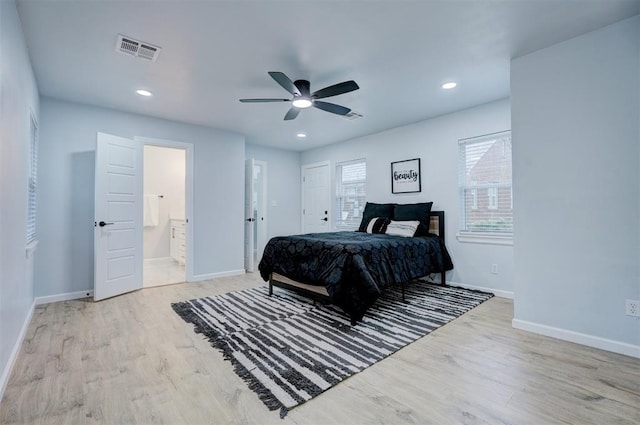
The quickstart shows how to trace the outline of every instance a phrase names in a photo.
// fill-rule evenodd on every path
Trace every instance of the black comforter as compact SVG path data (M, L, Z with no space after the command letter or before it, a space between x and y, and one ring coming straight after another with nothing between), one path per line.
M386 286L405 282L434 273L453 268L450 257L441 239L436 236L422 237L402 237L383 234L372 234L357 232L334 232L310 234L272 238L266 246L259 267L262 278L267 282L272 271L305 284L325 286L333 303L339 306L355 321L360 320L366 311L375 301Z

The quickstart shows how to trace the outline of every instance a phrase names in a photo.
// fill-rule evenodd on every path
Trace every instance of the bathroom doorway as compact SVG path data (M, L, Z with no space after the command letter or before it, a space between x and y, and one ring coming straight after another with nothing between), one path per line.
M187 211L187 149L173 146L170 141L160 145L145 140L144 151L144 162L143 239L143 287L151 287L183 282L187 281L187 264L189 260L187 245L188 236L187 227L188 220Z

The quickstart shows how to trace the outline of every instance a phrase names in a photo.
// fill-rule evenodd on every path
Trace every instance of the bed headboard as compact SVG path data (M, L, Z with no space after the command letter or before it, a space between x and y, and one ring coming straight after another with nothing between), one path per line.
M444 215L445 215L444 211L430 211L429 233L438 235L443 242L445 241L445 219Z

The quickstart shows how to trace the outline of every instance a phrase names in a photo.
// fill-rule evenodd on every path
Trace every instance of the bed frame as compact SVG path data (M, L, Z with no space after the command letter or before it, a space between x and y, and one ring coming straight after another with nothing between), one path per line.
M273 295L273 286L290 290L312 299L315 301L320 301L324 303L330 303L330 297L325 287L321 286L311 285L295 281L285 276L276 273L272 273L269 280L269 296ZM444 243L445 239L445 222L444 211L430 211L429 233L436 234ZM441 279L441 285L446 285L446 272L442 264ZM406 282L401 283L403 301L405 301L405 286Z

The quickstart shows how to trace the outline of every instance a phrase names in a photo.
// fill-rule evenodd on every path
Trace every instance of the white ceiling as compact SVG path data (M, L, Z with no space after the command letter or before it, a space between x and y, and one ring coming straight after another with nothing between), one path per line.
M248 143L301 150L358 137L495 100L508 97L510 59L640 13L640 0L555 0L309 1L242 1L185 0L143 1L87 0L73 1L18 0L18 8L41 95L243 133ZM316 109L304 110L294 121L283 121L289 103L241 104L239 98L289 98L289 94L267 75L267 71L282 71L292 79L310 79L312 91L353 78L360 86L360 90L323 100L347 106L365 116L353 121ZM115 51L118 33L163 47L156 63L134 58ZM450 80L459 82L456 90L443 91L439 85ZM139 88L149 89L155 95L146 99L133 93ZM295 137L301 130L309 135L303 142Z

